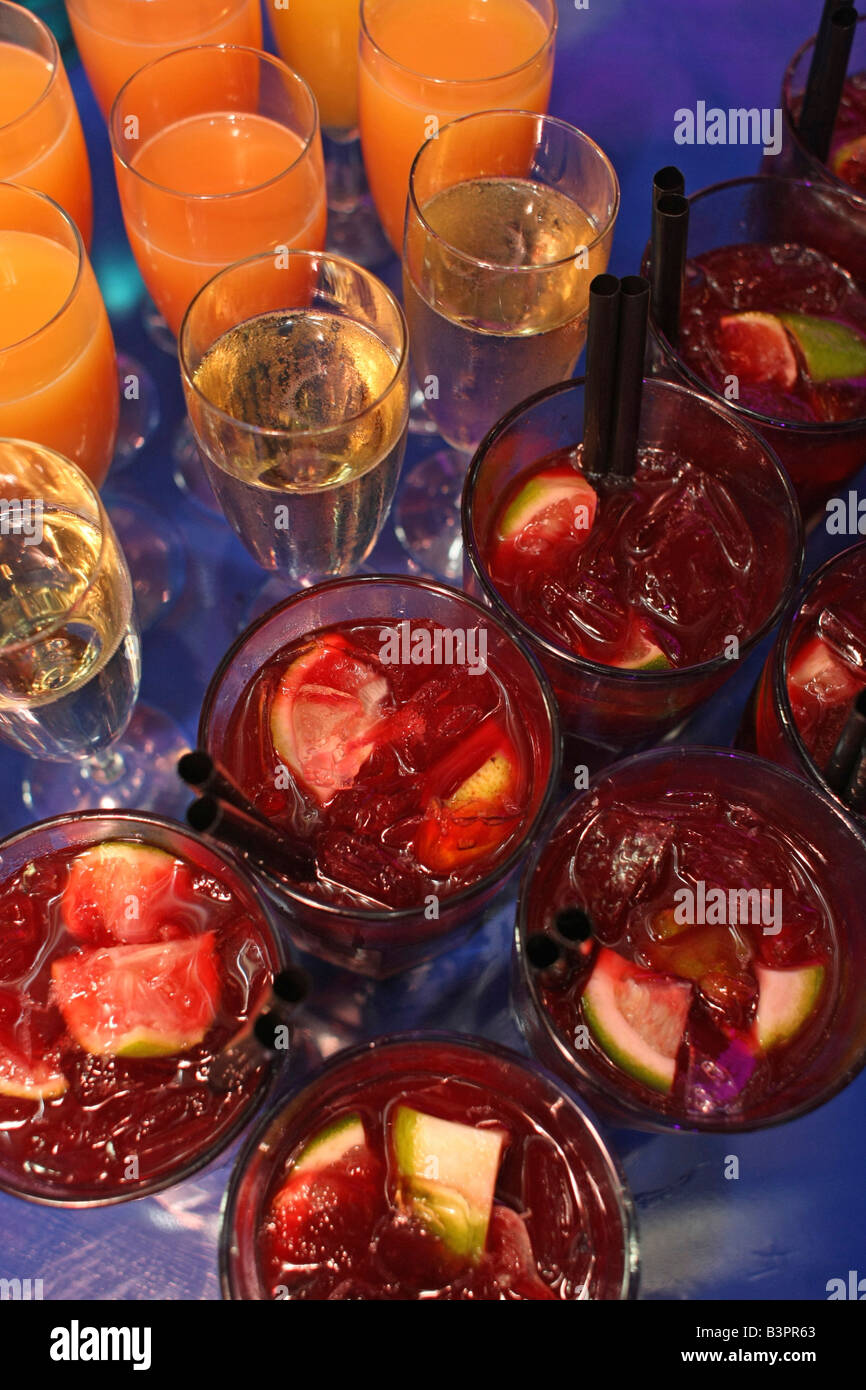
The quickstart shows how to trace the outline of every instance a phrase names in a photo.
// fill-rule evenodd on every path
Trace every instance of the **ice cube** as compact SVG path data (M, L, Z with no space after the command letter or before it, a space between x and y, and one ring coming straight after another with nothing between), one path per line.
M843 614L829 607L823 609L819 615L817 625L820 636L842 660L859 672L866 672L866 629L849 614Z

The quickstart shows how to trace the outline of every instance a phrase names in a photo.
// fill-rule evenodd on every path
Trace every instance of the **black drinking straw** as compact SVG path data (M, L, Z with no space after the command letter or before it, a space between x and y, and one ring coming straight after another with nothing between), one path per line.
M864 738L843 796L845 802L849 809L859 814L866 814L866 738Z
M266 823L252 817L231 804L212 797L202 797L187 809L187 821L195 831L212 836L245 856L261 869L296 882L308 880L315 875L315 861L307 847Z
M594 278L590 286L590 297L584 415L584 438L583 467L587 474L600 476L608 472L612 437L612 412L615 393L617 351L620 310L620 280L616 277L604 274Z
M560 938L569 943L582 945L591 940L594 934L593 925L587 913L579 907L567 907L559 911L556 915L554 923L556 933Z
M208 752L200 749L185 754L178 760L177 771L182 781L202 795L207 795L229 803L257 820L264 821L261 814L223 768L218 765Z
M526 944L526 956L535 977L542 985L554 985L563 983L570 973L567 962L555 941L544 933L536 933L528 937Z
M257 1069L276 1055L279 1050L280 1029L287 1026L278 1015L266 1010L258 1016L249 1032L226 1047L214 1057L209 1070L207 1080L210 1090L218 1094L223 1094L238 1087Z
M851 777L866 734L866 689L860 693L855 702L825 770L825 778L829 786L839 795L843 795Z
M618 342L616 383L613 401L613 418L609 476L621 479L633 478L636 469L650 296L650 283L642 277L630 276L621 280L621 306Z
M857 11L851 4L834 7L826 5L816 41L805 90L798 125L800 139L809 151L822 162L826 161L843 89L857 22Z
M653 182L653 210L661 197L669 194L684 195L685 191L685 179L681 170L676 166L665 166L656 172Z
M689 202L682 193L665 193L655 201L653 212L650 273L651 277L651 309L654 324L674 347L678 343L680 314L687 250L690 210Z

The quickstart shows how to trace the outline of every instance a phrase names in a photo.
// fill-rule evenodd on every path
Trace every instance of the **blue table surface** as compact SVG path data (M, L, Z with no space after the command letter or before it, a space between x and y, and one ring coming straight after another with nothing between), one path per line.
M866 1158L866 1073L829 1104L801 1121L762 1133L730 1137L612 1135L638 1203L642 1297L654 1299L823 1299L828 1281L855 1269L866 1275L862 1187ZM761 153L753 147L679 146L674 143L674 113L680 107L776 107L783 70L793 51L816 27L821 0L788 0L784 7L744 1L648 4L641 0L591 0L584 10L562 0L552 112L588 131L610 155L621 179L623 199L610 269L617 274L634 273L647 236L651 176L660 165L679 163L690 189L756 171ZM109 492L145 500L182 535L187 557L186 585L177 603L145 636L142 699L172 714L193 743L203 692L262 576L227 526L184 499L172 480L170 444L183 410L177 363L148 344L137 316L141 290L119 215L106 131L79 64L71 72L91 152L96 204L94 260L121 347L145 361L159 385L162 427L131 468L109 479ZM236 1147L204 1173L162 1194L114 1208L72 1212L38 1207L0 1194L0 1277L42 1279L46 1299L211 1299L219 1297L216 1256L220 1206ZM432 965L377 986L316 966L316 990L304 1022L309 1047L325 1057L356 1041L401 1029L432 1027L484 1034L525 1052L509 1009L506 981L514 903L510 898L469 944ZM728 744L767 649L763 649L701 713L684 736L689 742ZM5 748L0 755L0 834L27 824L19 794L22 762ZM405 569L394 535L387 528L372 562L386 573ZM809 544L808 569L848 542L831 541L822 530ZM429 451L429 441L411 441L408 465ZM739 1158L739 1180L724 1177L728 1155ZM395 261L379 271L396 286Z

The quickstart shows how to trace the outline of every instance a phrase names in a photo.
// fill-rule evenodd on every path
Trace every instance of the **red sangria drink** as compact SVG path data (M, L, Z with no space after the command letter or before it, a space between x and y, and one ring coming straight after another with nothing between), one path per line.
M596 767L620 750L661 739L738 668L740 659L772 627L798 582L802 557L801 522L790 486L771 450L741 420L694 393L654 379L644 385L637 473L628 481L593 478L583 472L584 383L577 379L539 394L498 423L474 458L464 494L463 521L468 583L513 624L539 657L553 684L566 730Z
M861 1005L866 979L866 941L860 928L866 881L866 840L827 795L798 777L753 757L725 750L682 748L644 753L612 767L560 815L526 868L519 902L514 965L515 1001L522 1027L535 1054L620 1122L640 1128L725 1131L757 1128L803 1115L840 1090L866 1062L866 1016Z
M618 1168L589 1119L553 1080L517 1055L484 1040L417 1034L372 1042L341 1055L283 1109L264 1123L237 1164L225 1206L221 1250L223 1291L226 1298L255 1300L502 1301L625 1299L636 1294L637 1250L632 1203Z
M691 197L686 269L677 343L673 344L650 319L658 369L725 404L766 439L788 471L807 521L816 519L828 498L866 462L866 220L859 228L850 216L854 195L819 186L771 178L751 178L713 186ZM858 212L866 219L865 201Z
M533 658L489 612L452 590L422 581L366 577L329 583L297 594L248 629L223 661L206 698L199 739L263 817L312 851L315 863L308 880L293 884L269 875L261 880L285 910L299 944L319 955L374 977L391 974L437 954L472 926L513 869L540 821L559 775L559 736L552 696Z
M866 689L866 543L861 543L829 561L815 573L786 616L748 708L738 739L738 745L814 780L828 792L843 794L846 768L837 765L834 757L858 699Z
M790 63L783 79L781 104L783 115L782 149L776 154L765 155L764 172L793 178L819 181L840 189L851 189L860 194L866 193L866 30L862 17L857 23L841 99L826 159L821 159L811 151L801 137L798 129L808 77L815 49L815 35L802 45ZM866 207L861 214L866 227Z
M265 1096L271 1064L252 1065L231 1090L208 1085L214 1057L245 1034L268 999L283 958L258 899L233 862L173 823L126 812L90 812L47 821L3 841L0 853L0 1188L40 1202L62 1205L115 1203L164 1189L205 1165L229 1143Z

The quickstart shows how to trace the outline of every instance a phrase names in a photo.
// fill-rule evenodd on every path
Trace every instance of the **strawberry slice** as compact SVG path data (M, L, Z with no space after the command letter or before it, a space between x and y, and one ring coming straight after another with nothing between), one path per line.
M343 1161L322 1166L294 1168L274 1199L265 1231L265 1246L269 1258L286 1265L315 1265L326 1262L347 1263L360 1246L367 1246L378 1207L382 1202L381 1166L368 1148L355 1148Z
M738 377L743 383L776 385L790 390L796 383L798 371L797 360L787 332L781 320L775 315L759 312L746 312L723 317L719 326L719 344L727 372Z
M192 902L194 895L193 875L189 867L169 854L153 846L119 841L103 843L78 855L72 863L61 901L61 911L65 927L75 939L95 945L152 943L160 938L161 929L172 922L179 901Z
M818 737L823 711L852 703L863 687L862 680L830 647L821 636L815 635L806 642L791 661L787 677L787 687L795 718L802 735L808 741Z
M338 792L352 786L359 772L380 741L384 741L389 722L382 717L382 707L390 691L386 679L354 654L348 643L338 635L317 640L309 651L294 661L284 673L271 710L270 726L275 749L283 762L323 806Z
M439 788L441 793L432 795L416 838L416 855L421 862L434 873L447 874L492 852L510 836L518 823L517 800L519 792L520 764L514 744L504 731L491 721L485 721L470 738L441 761L427 785ZM457 775L462 778L454 788Z
M830 160L830 166L834 174L857 190L866 189L866 136L860 136L836 149Z
M77 953L55 961L51 968L54 998L74 1039L90 1054L130 1057L158 1057L184 1052L201 1042L216 1017L221 992L214 932L193 937L145 945L128 945Z

